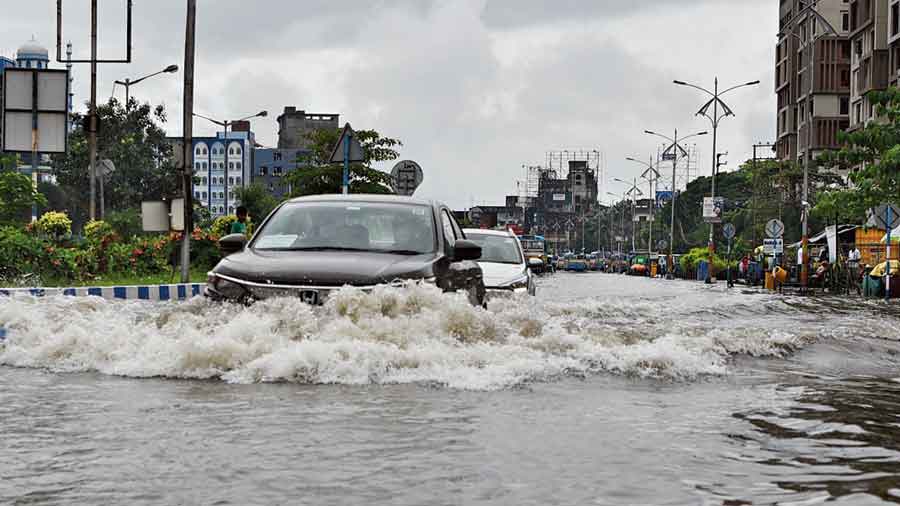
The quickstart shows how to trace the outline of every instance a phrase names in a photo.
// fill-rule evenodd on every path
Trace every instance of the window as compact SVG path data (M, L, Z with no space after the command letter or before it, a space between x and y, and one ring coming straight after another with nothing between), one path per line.
M242 184L241 183L241 177L236 177L235 179L235 183L238 185Z
M893 4L891 7L891 20L890 18L891 26L891 35L894 36L900 34L900 4Z
M234 208L233 206L229 206L229 213L234 213Z
M274 167L273 172L273 176L279 177L282 176L283 172L283 171L282 167L278 166L280 167Z
M849 70L843 69L845 70L841 70L840 79L840 86L845 88L850 86L850 77Z
M202 177L201 180L201 184L206 185L207 183L207 179L206 177Z
M196 199L200 199L201 194L198 190L197 192L194 192L194 198Z
M202 199L206 199L207 197L207 192L203 191L205 192L202 192Z
M229 180L229 184L233 185L234 183L234 177L230 177L228 178Z
M452 219L449 215L445 209L441 214L442 220L441 219L444 232L445 239L449 246L453 246L458 238L457 237L453 226Z
M840 113L841 115L845 115L849 114L849 97L840 97Z
M195 168L196 170L200 170L202 167L202 166L201 162L195 162Z
M228 164L228 168L231 170L235 169L234 168L234 164L233 162L229 162Z
M224 214L224 208L223 206L219 206L218 211L220 214Z
M219 183L220 185L224 185L225 183L225 178L223 177L219 177Z
M842 30L845 31L849 31L850 25L850 21L849 12L847 11L842 11L841 16L842 14Z
M262 176L266 176L268 172L268 168L265 166L261 166L259 170L259 175Z
M242 163L240 162L235 162L234 164L234 168L238 170L242 169Z
M276 151L274 152L273 153L273 161L281 161L282 159L282 153L280 152Z

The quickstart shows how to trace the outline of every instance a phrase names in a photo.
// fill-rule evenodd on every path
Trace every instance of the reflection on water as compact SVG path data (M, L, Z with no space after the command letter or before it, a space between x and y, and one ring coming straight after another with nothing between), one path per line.
M747 448L767 456L756 462L770 468L771 481L783 489L809 499L825 497L836 498L850 497L857 501L872 501L876 498L882 501L900 503L900 382L875 378L856 378L852 379L811 379L799 386L783 387L784 392L795 397L795 402L782 409L735 414L756 429L745 437Z

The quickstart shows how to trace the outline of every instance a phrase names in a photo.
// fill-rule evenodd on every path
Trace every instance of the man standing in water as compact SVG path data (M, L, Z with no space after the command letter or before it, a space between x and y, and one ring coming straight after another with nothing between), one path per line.
M231 224L230 234L242 234L247 235L247 225L248 213L247 208L243 206L239 206L236 211L237 220Z

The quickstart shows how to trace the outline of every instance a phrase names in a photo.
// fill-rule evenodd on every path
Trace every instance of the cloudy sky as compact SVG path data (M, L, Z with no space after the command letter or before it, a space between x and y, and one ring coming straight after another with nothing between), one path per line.
M584 149L604 152L608 180L600 192L623 190L613 177L630 179L642 170L624 159L627 155L648 159L658 142L642 132L646 129L684 134L709 128L708 120L693 115L706 99L700 92L671 84L677 78L711 88L717 74L724 86L759 79L762 85L735 91L727 99L737 116L723 121L719 134L719 151L728 151L731 168L750 155L753 142L773 140L775 132L773 65L778 12L775 0L288 0L198 0L196 111L221 119L236 119L267 108L270 117L253 122L260 143L271 146L277 142L275 118L287 104L312 112L336 112L357 128L372 128L403 141L402 157L418 161L425 169L425 182L417 195L442 199L457 208L500 202L504 194L516 194L516 179L524 179L523 165L543 164L547 151ZM114 79L134 78L184 61L184 0L136 0L133 63L101 65L99 72L99 97L109 97ZM20 44L33 36L47 46L55 44L55 0L3 0L16 6L4 11L4 32L0 39L0 53L10 56ZM132 89L134 97L166 105L169 112L168 133L181 134L182 73L153 78ZM101 56L120 57L124 46L122 2L101 2ZM65 4L64 37L74 42L76 57L89 55L87 0L67 0ZM76 102L89 98L89 66L79 65L76 70ZM711 172L711 136L698 139L701 175ZM215 126L200 120L194 123L195 134L211 134Z

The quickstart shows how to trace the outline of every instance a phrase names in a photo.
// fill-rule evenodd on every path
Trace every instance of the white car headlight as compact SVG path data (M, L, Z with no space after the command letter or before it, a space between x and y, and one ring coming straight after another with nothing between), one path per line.
M510 289L517 292L520 290L527 291L529 283L529 279L527 275L521 275L521 276L508 282L501 285L502 288Z

